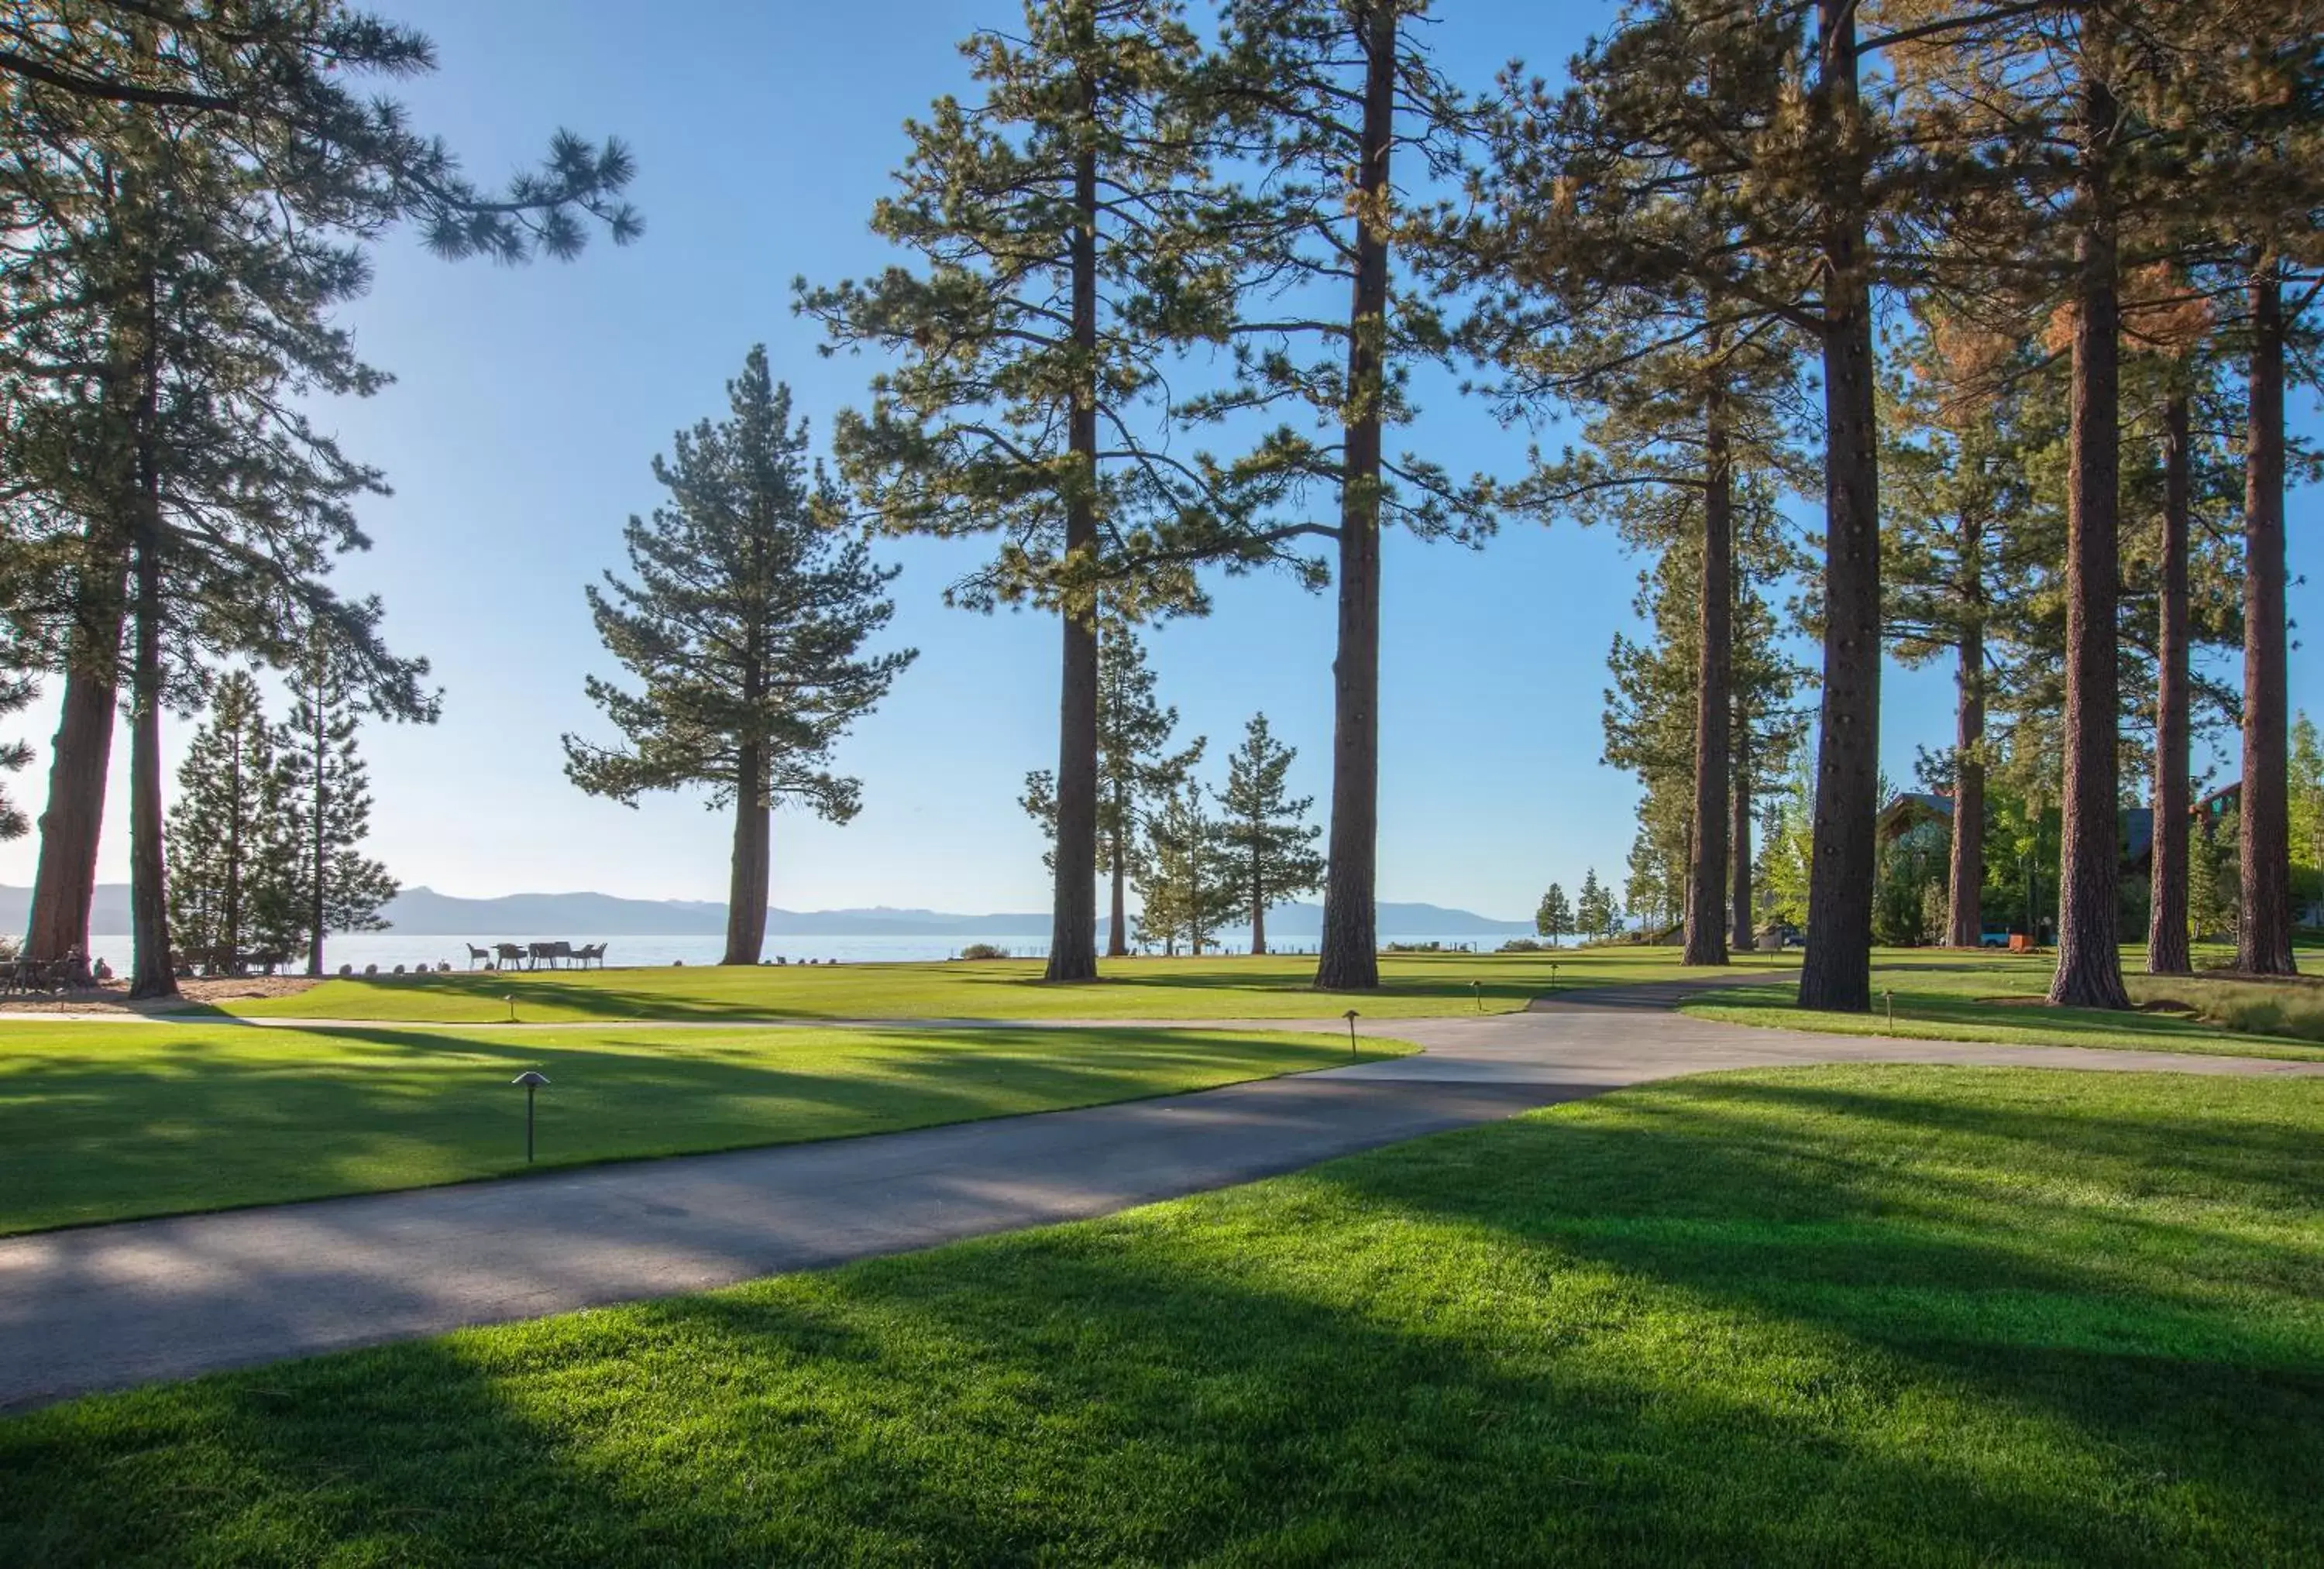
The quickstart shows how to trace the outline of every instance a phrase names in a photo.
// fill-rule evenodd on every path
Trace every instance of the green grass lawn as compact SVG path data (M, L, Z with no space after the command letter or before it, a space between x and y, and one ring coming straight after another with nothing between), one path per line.
M2324 1059L2324 983L2306 979L2265 983L2125 975L2132 997L2143 1009L2130 1014L2043 1005L2054 968L2052 956L1972 956L1939 950L1882 950L1875 954L1873 1014L1844 1015L1799 1010L1792 985L1749 986L1700 996L1683 1008L1690 1015L1734 1023L1829 1032L2039 1045L2178 1051L2306 1060ZM1884 992L1893 993L1895 1022L1891 1029Z
M133 1216L437 1184L523 1170L523 1093L508 1081L530 1067L552 1080L539 1103L539 1159L558 1165L853 1135L1196 1089L1349 1061L1345 1039L1290 1033L1043 1030L912 1031L590 1029L557 1032L257 1029L237 1024L20 1024L0 1025L0 1234ZM1403 1055L1410 1047L1366 1038L1365 1057Z
M1534 955L1390 955L1381 957L1382 990L1353 997L1312 990L1314 959L1287 956L1105 959L1100 982L1051 986L1042 981L1039 960L736 968L692 966L541 972L462 972L441 976L329 981L300 995L226 1004L243 1015L472 1023L504 1020L512 996L521 1019L540 1022L666 1019L889 1018L1333 1018L1351 1005L1374 1018L1517 1009L1551 988L1554 963L1559 986L1615 984L1683 975L1674 949L1609 948ZM1755 961L1796 966L1794 958Z
M1122 1215L750 1286L86 1400L0 1425L0 1562L35 1564L1370 1563L2290 1564L2324 1561L2324 1084L1961 1069L1822 1069L1681 1080L1332 1163L1296 1176Z

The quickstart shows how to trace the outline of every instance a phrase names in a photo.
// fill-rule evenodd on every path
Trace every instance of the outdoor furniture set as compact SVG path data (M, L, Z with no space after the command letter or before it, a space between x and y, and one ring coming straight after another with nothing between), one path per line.
M534 969L546 966L553 968L567 965L583 968L593 963L603 968L607 944L603 941L576 947L567 941L534 941L524 944L500 942L487 948L466 944L472 968Z

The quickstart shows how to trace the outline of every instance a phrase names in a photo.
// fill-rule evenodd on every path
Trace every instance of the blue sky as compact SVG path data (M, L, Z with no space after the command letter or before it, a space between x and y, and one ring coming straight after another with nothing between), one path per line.
M580 687L585 672L613 673L592 633L580 586L619 560L621 524L658 500L648 465L675 429L723 408L723 383L760 340L818 430L862 393L867 362L816 356L814 330L789 314L788 280L856 276L891 259L865 221L904 145L900 122L964 80L954 41L1015 15L1012 0L660 0L645 29L633 5L590 0L375 0L436 39L444 69L401 94L484 177L529 161L554 126L624 137L636 151L648 234L636 246L520 271L435 262L401 239L381 249L374 293L348 315L366 356L399 379L376 399L326 411L353 454L385 467L397 493L364 508L376 548L342 569L346 586L383 595L397 645L429 656L446 695L442 723L366 731L376 793L375 849L403 881L465 895L590 888L637 897L723 898L728 827L691 798L661 797L635 811L581 796L562 778L559 733L598 728ZM1521 917L1553 877L1572 886L1589 864L1618 878L1632 830L1633 782L1598 762L1605 652L1629 613L1637 566L1609 535L1520 525L1477 552L1393 538L1385 560L1381 895ZM864 811L844 829L788 813L778 819L772 900L789 909L882 904L968 911L1041 909L1047 900L1038 839L1014 803L1025 770L1055 763L1055 623L945 610L938 597L973 548L899 540L881 549L904 565L893 635L922 656L841 754L864 782ZM1213 617L1158 632L1152 647L1165 696L1222 753L1258 709L1297 750L1296 789L1328 798L1332 603L1280 580L1222 582ZM1477 85L1512 55L1554 69L1611 7L1457 0L1434 34L1444 67ZM1513 465L1525 440L1439 387L1405 443L1462 472ZM1888 769L1906 778L1914 748L1950 736L1949 677L1891 668L1882 736ZM101 876L126 880L125 736L119 748ZM2292 498L2293 571L2321 566L2312 492ZM2316 703L2324 665L2307 649L2293 655L2293 701ZM30 840L0 847L0 882L31 881ZM16 784L37 812L46 755ZM21 731L44 743L53 711L43 703ZM172 766L189 725L171 720Z

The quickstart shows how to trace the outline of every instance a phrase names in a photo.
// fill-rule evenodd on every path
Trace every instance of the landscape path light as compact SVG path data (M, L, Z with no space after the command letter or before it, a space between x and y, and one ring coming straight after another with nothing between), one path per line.
M508 1011L508 1022L512 1023L517 1023L516 1002L512 994L504 995L504 999Z
M1483 1012L1481 995L1481 980L1472 979L1471 983L1476 1011L1480 1013Z
M1351 1060L1357 1060L1357 1047L1356 1022L1360 1015L1358 1009L1351 1008L1343 1014L1348 1025Z
M528 1163L533 1163L534 1154L535 1096L539 1088L549 1085L550 1081L539 1071L529 1069L512 1080L512 1084L525 1087L527 1091L526 1135L526 1156Z

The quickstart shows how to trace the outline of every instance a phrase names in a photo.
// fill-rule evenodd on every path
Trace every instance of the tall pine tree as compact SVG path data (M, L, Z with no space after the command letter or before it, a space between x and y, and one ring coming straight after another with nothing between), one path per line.
M918 656L913 649L864 656L862 647L894 614L886 588L899 569L873 564L866 543L840 530L841 502L833 486L809 466L807 423L792 418L789 388L773 381L762 345L749 352L742 376L728 383L729 417L678 433L669 458L656 457L652 472L669 497L647 520L632 517L623 530L633 582L611 573L586 592L600 638L642 688L635 692L592 675L586 693L623 737L618 748L566 736L567 774L584 791L632 804L642 793L705 786L714 804L731 806L734 823L724 964L757 965L762 950L768 906L772 807L791 800L835 822L850 820L859 808L860 783L829 770L831 749Z
M963 46L980 95L974 103L939 99L927 120L908 123L911 149L872 227L924 263L824 289L797 284L798 308L825 326L829 349L873 347L898 358L873 380L869 411L842 416L834 442L842 471L877 526L896 532L997 536L1000 548L950 596L975 609L1028 603L1060 619L1060 696L1050 980L1093 979L1099 796L1099 602L1130 620L1202 608L1193 567L1211 553L1234 554L1213 473L1168 453L1168 360L1186 340L1216 335L1220 245L1187 84L1200 49L1174 0L1028 0L1021 37L980 32Z
M1202 739L1174 752L1170 744L1177 721L1177 709L1160 705L1155 695L1156 679L1134 628L1118 617L1102 617L1099 655L1099 855L1111 884L1107 956L1122 957L1129 953L1128 887L1147 816L1155 803L1180 787L1204 748ZM1029 771L1020 804L1039 823L1050 846L1044 863L1054 870L1056 806L1054 771Z
M304 937L308 975L323 975L325 941L331 933L384 930L388 924L381 911L400 887L383 864L363 854L362 844L368 836L372 799L356 739L361 716L357 688L336 665L329 647L318 641L294 674L291 714L277 729L276 745L284 777L281 807L290 847L285 879L290 907L289 921Z
M1535 925L1538 935L1550 940L1553 946L1559 945L1563 935L1574 930L1574 910L1561 885L1553 882L1545 892L1537 908Z
M237 973L253 950L287 950L292 938L289 877L296 851L284 809L287 780L256 681L238 669L218 680L205 724L197 729L179 772L179 793L169 816L169 916L172 943L178 951L212 974Z
M1223 220L1237 263L1235 313L1222 333L1234 344L1235 385L1191 407L1201 417L1238 420L1272 412L1292 417L1229 471L1241 503L1287 516L1261 538L1323 537L1336 546L1337 628L1333 663L1333 756L1323 938L1314 984L1325 989L1368 989L1379 986L1377 927L1381 543L1383 526L1397 523L1425 537L1490 527L1482 486L1453 483L1437 465L1413 455L1388 456L1385 432L1412 417L1406 387L1413 360L1442 350L1443 327L1425 289L1396 285L1389 252L1407 206L1396 179L1414 158L1444 172L1466 111L1422 41L1428 0L1231 0L1223 46L1204 83L1223 117L1217 133L1230 162L1254 171Z
M1268 908L1282 900L1312 891L1322 882L1325 865L1313 847L1322 830L1305 821L1313 797L1290 798L1286 778L1296 751L1275 740L1263 712L1249 720L1244 742L1228 757L1228 784L1215 794L1223 815L1218 830L1219 845L1252 928L1252 954L1268 952L1265 919Z
M432 251L508 261L577 252L594 219L622 242L638 234L638 217L619 197L632 173L626 151L558 133L543 164L496 191L476 187L441 142L414 130L403 106L365 91L364 78L403 78L434 68L426 37L333 0L284 7L269 0L217 0L197 6L106 4L10 10L0 21L0 188L14 241L0 253L0 374L30 422L0 436L0 490L40 497L54 523L42 545L52 591L11 606L48 624L51 665L65 676L27 950L50 959L85 944L111 745L141 493L140 458L171 445L152 428L182 394L156 388L171 359L152 317L184 311L185 280L201 280L214 334L241 290L245 317L280 309L252 280L251 248L272 251L275 270L301 275L311 316L360 278L359 262L331 242L369 243L399 221L417 222ZM274 377L214 384L244 389L197 445L224 471L244 471L252 496L272 488L304 435L280 409ZM161 907L158 759L139 769L134 802L141 932L156 952L137 978L140 988L167 989L168 957L156 947ZM132 705L138 725L157 721L164 674L158 652ZM172 592L159 584L142 596L149 629ZM238 232L244 254L227 258L210 250L218 232ZM174 500L198 487L175 473L164 487ZM310 344L285 356L312 362ZM81 428L58 440L60 421Z
M1220 824L1206 812L1201 785L1190 780L1179 790L1167 794L1148 824L1145 851L1139 862L1137 882L1141 905L1139 930L1143 942L1163 944L1166 954L1174 955L1182 940L1195 958L1213 943L1215 931L1232 919L1242 896L1241 884L1220 840Z

